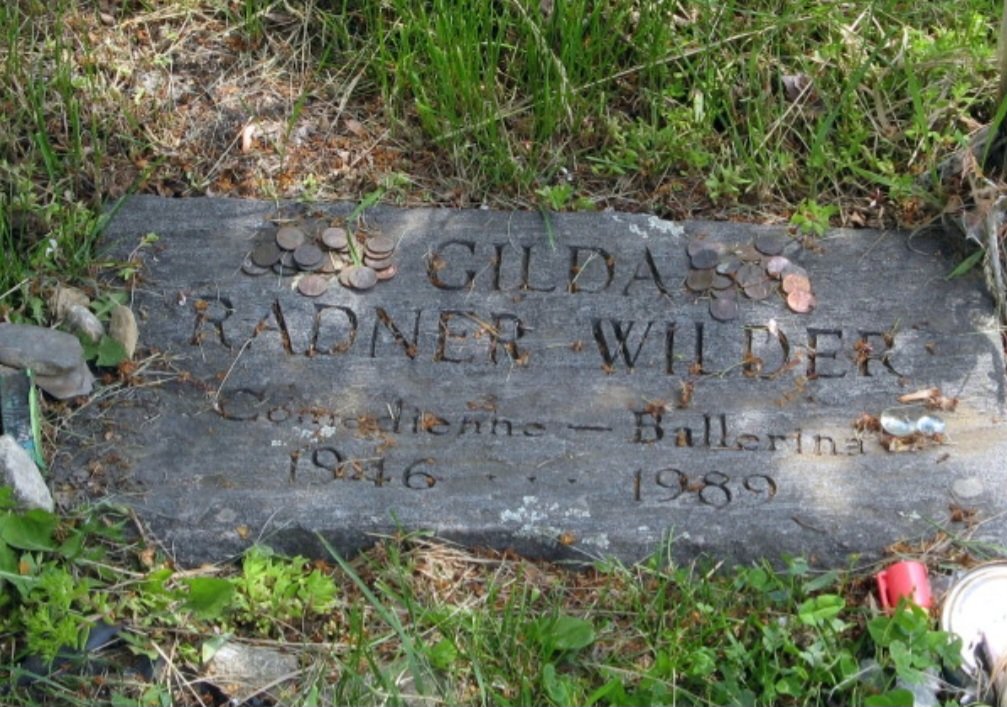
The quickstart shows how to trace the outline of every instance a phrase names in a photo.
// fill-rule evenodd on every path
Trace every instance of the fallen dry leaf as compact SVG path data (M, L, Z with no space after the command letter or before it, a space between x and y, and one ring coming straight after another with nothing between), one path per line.
M246 154L251 151L254 146L255 138L258 132L257 126L253 121L244 126L240 133L241 141L241 152Z
M978 513L977 509L973 508L966 508L952 502L949 507L950 518L951 522L959 523L963 522L970 526L974 525L977 519L976 517Z
M855 430L863 432L876 432L881 430L880 422L878 418L865 412L857 417L853 424Z
M362 123L352 118L346 118L344 122L346 129L355 136L359 138L364 138L368 134Z
M901 396L897 399L901 403L924 403L928 409L946 411L955 411L959 399L943 395L940 389L935 387L918 390Z
M930 400L932 397L940 395L940 390L937 388L927 388L903 395L898 398L899 403L924 402Z

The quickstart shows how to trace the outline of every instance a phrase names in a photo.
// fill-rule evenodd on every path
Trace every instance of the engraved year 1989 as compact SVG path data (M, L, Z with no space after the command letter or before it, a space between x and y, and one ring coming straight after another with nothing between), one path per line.
M725 508L737 499L749 502L764 503L770 501L777 493L777 482L766 474L750 474L739 477L733 477L716 470L692 477L675 467L665 467L653 471L635 470L633 477L633 495L635 501L642 503L645 499L662 503L675 501L687 494L695 494L701 504L720 509Z

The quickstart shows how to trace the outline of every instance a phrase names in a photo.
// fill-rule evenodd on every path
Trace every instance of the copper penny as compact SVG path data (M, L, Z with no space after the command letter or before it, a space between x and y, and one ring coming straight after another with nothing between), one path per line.
M376 285L378 280L376 272L372 268L365 266L359 266L351 269L352 271L349 276L350 287L360 290L367 290L372 288Z
M807 293L811 292L811 286L809 278L805 275L794 272L790 272L783 276L782 286L784 291L789 294L798 291L803 291Z
M348 248L348 235L345 229L337 227L330 227L323 230L321 234L321 240L325 247L331 250L343 251Z
M377 278L382 281L389 280L396 276L398 271L396 265L392 265L382 270L377 270L376 273Z
M386 257L375 257L370 255L366 255L363 259L364 264L376 270L381 270L391 266L394 261L393 257L390 255Z
M719 258L719 251L711 245L708 246L698 250L691 258L691 262L692 266L698 269L705 269L712 268L717 265Z
M313 243L305 243L294 249L293 256L294 263L303 270L314 270L321 266L324 255L320 248Z
M276 238L276 242L279 247L287 251L294 251L306 241L306 235L301 229L293 226L284 226L277 231Z
M330 284L328 278L318 274L309 274L300 278L297 284L298 291L303 295L309 297L315 297L319 296L325 292Z
M778 233L765 233L756 237L754 247L760 252L769 256L778 256L783 252L789 239L786 235Z
M797 313L809 313L816 305L816 299L811 293L805 290L794 290L787 295L787 304L790 309Z
M390 237L381 235L368 238L365 244L365 250L376 256L381 257L391 253L395 248L395 241Z
M712 279L711 284L712 289L717 290L724 290L733 287L734 283L731 277L721 274L715 274Z
M749 298L755 300L762 300L768 298L772 294L773 288L769 281L763 280L762 282L756 283L748 286L744 288L745 295Z
M701 293L706 291L711 288L715 273L712 269L699 269L690 271L686 279L686 287L694 292Z
M766 277L765 273L761 266L751 263L747 263L740 268L734 275L736 281L741 287L745 288L759 283L765 281Z
M258 265L252 260L251 253L244 258L241 268L244 273L253 276L258 276L267 273L270 268Z
M250 258L252 263L258 266L267 268L271 267L279 261L281 256L281 252L279 248L275 243L270 242L266 242L258 245L252 252Z
M729 321L735 319L738 315L738 306L736 300L715 298L710 301L709 310L711 316L719 321Z
M289 252L283 252L278 262L277 262L272 266L272 270L278 275L285 276L296 274L298 270L294 263L293 254Z
M353 268L357 266L350 266L342 269L339 273L337 277L338 280L341 285L348 288L351 287L350 277L350 272Z
M781 277L783 272L791 265L791 261L787 258L782 256L773 256L766 262L766 272L772 277L778 279Z

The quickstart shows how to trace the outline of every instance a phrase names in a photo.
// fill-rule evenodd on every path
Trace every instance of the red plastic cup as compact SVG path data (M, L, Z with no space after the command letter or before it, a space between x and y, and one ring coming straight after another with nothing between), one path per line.
M880 600L883 607L886 611L891 611L903 597L921 607L929 610L934 605L926 565L917 561L901 561L893 564L877 574L876 578Z

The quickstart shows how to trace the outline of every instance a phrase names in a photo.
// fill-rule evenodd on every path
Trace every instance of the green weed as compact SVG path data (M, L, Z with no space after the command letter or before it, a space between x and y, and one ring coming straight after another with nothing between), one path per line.
M474 183L476 193L501 188L534 191L565 168L583 181L591 176L629 177L642 195L669 176L681 175L704 185L712 202L730 204L756 198L785 203L814 200L828 204L882 187L902 200L920 195L911 178L933 166L935 158L960 144L962 123L989 115L993 17L988 4L901 6L885 1L861 7L816 3L693 3L686 8L651 2L609 5L572 0L554 3L549 11L519 0L471 6L451 0L428 3L397 0L356 13L332 11L333 23L350 15L378 42L374 78L392 120L406 131L419 130L442 150L455 174ZM787 88L797 76L804 91Z
M791 217L790 222L801 232L820 236L824 234L829 227L831 218L838 213L838 208L832 204L822 205L813 200L805 200L798 207Z
M921 674L960 662L960 644L936 629L925 611L903 604L892 615L872 615L850 589L861 578L844 571L815 572L799 558L778 569L764 563L725 569L700 563L677 567L658 560L631 568L611 562L572 572L524 561L486 560L416 537L385 541L350 563L330 549L335 565L330 568L280 556L259 545L246 552L239 565L181 573L155 559L140 567L125 561L120 519L99 514L61 522L49 513L12 511L7 491L0 519L0 574L5 651L15 661L0 671L20 675L17 663L27 655L47 660L80 648L97 619L130 627L123 640L130 654L158 659L168 650L176 662L166 680L128 685L112 680L89 704L116 704L113 695L155 705L186 692L170 675L194 677L225 640L281 641L310 652L313 669L300 676L297 692L319 703L401 703L420 695L453 703L622 705L688 703L731 704L885 704L905 696L895 683L912 684ZM58 679L37 678L21 694L23 704L47 694L74 705L66 688L78 679L67 673ZM876 672L865 678L864 661L874 661Z

